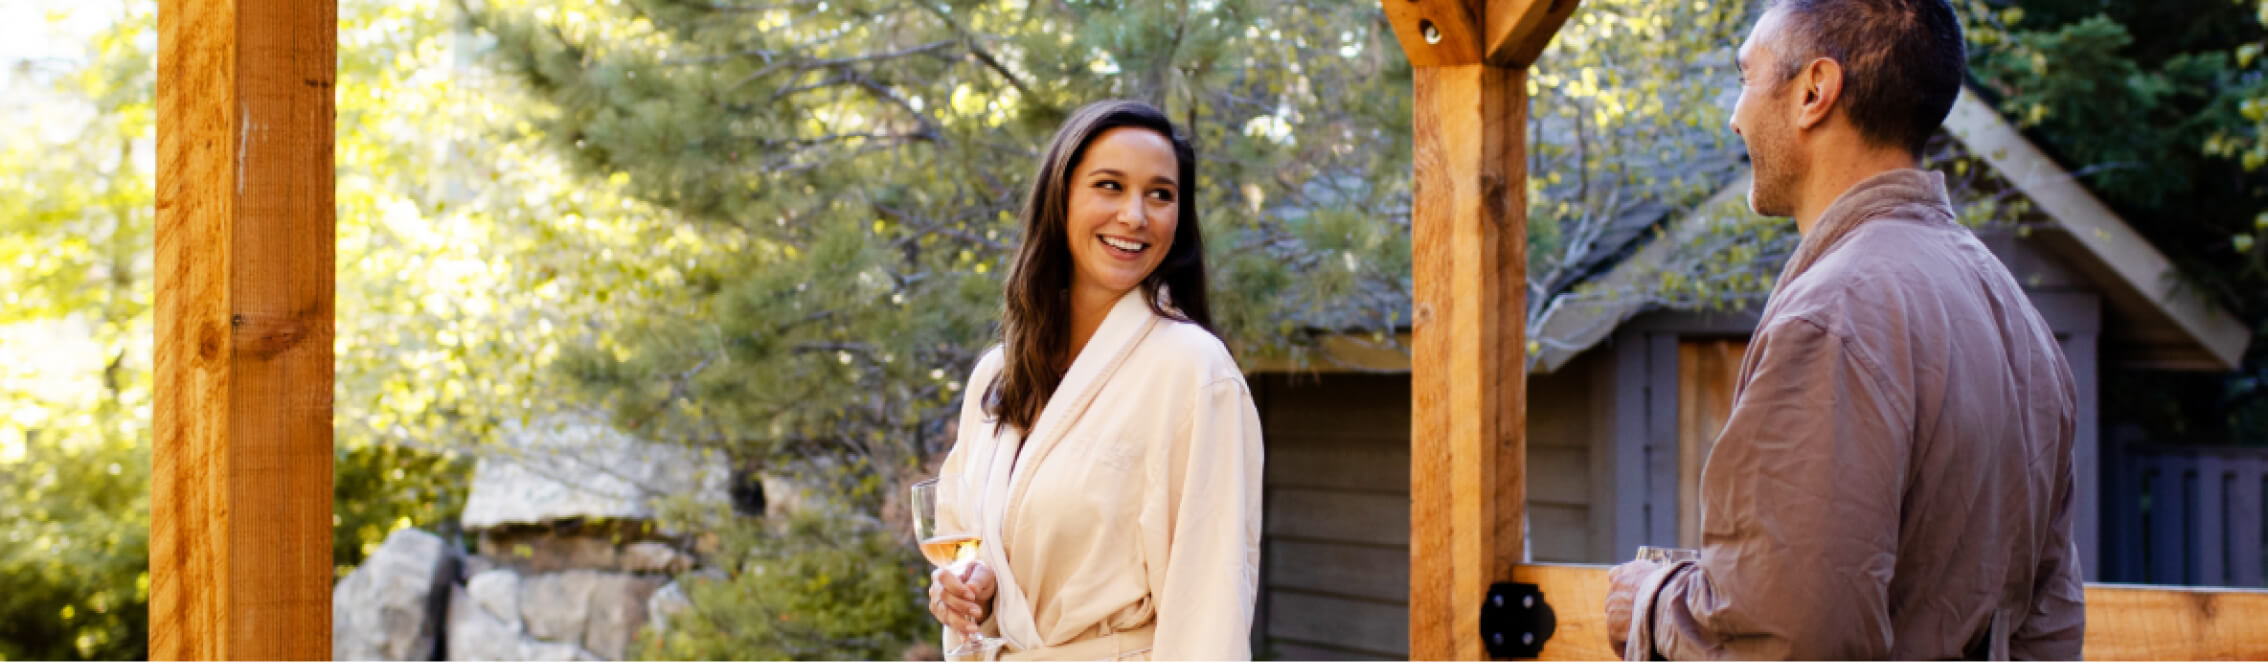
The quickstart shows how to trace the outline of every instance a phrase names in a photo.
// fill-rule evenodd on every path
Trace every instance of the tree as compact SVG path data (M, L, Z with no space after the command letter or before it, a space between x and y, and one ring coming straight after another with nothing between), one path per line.
M562 345L587 343L613 296L665 303L675 291L640 269L684 243L645 231L652 208L624 201L617 187L572 180L532 138L513 133L510 89L485 89L477 70L457 66L463 35L440 3L342 2L338 149L339 265L334 560L343 576L398 527L453 530L472 457L491 452L498 424L555 409L559 391L542 378ZM0 537L0 576L9 577L9 594L0 598L0 659L137 658L146 656L153 204L154 3L136 0L89 41L86 56L7 63L10 101L31 101L0 130L0 289L0 351L11 359L0 380Z
M154 119L147 89L154 74L148 50L134 38L149 26L150 14L127 12L119 26L95 35L83 66L19 63L15 86L44 104L33 122L11 122L0 148L0 261L13 267L0 273L8 329L65 338L84 333L75 361L49 363L67 374L41 374L33 362L17 363L0 383L9 418L0 424L0 574L11 579L0 605L0 657L68 659L127 657L139 654L146 640L148 481L149 260L154 213L149 169Z
M2259 139L2268 86L2258 57L2266 32L2246 4L2188 0L2144 6L2064 0L2028 0L2007 4L1970 1L1967 19L1972 45L1972 71L2003 113L2085 182L2172 260L2184 277L2176 296L2202 297L2225 306L2255 329L2250 350L2234 374L2187 374L2118 369L2105 372L2106 388L2135 396L2105 400L2106 420L2139 425L2152 440L2185 443L2268 444L2268 260L2255 244L2268 229L2268 179L2258 170L2268 155Z

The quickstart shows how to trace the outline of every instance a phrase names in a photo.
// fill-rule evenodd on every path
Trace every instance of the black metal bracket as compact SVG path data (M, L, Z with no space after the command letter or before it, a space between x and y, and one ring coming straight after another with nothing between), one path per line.
M1480 619L1481 638L1492 658L1537 658L1556 629L1556 616L1537 585L1522 583L1496 583L1491 585L1487 597L1482 603Z

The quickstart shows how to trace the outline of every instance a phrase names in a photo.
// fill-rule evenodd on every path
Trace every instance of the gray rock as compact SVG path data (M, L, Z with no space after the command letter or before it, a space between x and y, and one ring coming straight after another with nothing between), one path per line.
M781 520L804 508L811 496L806 487L786 477L767 473L757 476L766 502L764 517L773 520Z
M633 575L613 574L602 576L594 587L584 636L581 641L586 649L606 659L624 659L637 632L646 622L648 600L663 583L663 579Z
M451 594L448 612L446 660L511 660L522 659L522 636L517 628L478 605L476 599L466 590L457 590Z
M581 647L571 643L523 640L521 654L515 659L539 662L599 662L605 659Z
M498 564L495 560L478 554L461 557L460 567L460 581L468 581L472 577L496 568Z
M680 581L672 581L659 589L649 597L646 604L648 621L656 633L666 633L669 629L669 619L689 609L693 606Z
M552 641L581 641L589 618L592 597L602 577L601 573L588 570L573 570L565 572L541 574L520 578L520 612L527 633L537 638Z
M679 551L667 543L647 541L632 543L621 548L619 555L621 569L630 572L680 573L689 570L694 565L692 557Z
M476 575L467 582L466 591L475 605L505 624L514 634L522 630L519 602L520 578L518 574L506 569L495 569Z
M639 440L593 418L555 415L524 427L509 421L503 433L504 448L479 458L461 523L470 531L514 524L541 524L567 519L654 519L656 502L671 495L690 494L702 503L728 505L730 474L726 459L717 453Z
M459 590L452 594L449 607L447 660L526 660L562 662L596 661L602 659L574 643L543 641L527 637L477 604L467 591Z
M333 659L346 660L433 660L456 571L456 555L440 537L417 529L402 529L388 536L379 549L335 587L333 601Z

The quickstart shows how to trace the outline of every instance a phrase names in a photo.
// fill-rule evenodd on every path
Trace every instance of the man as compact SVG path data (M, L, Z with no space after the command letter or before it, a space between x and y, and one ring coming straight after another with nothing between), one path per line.
M1705 466L1700 489L1703 547L1698 561L1623 564L1611 571L1607 611L1609 638L1633 658L1945 659L2079 658L2084 615L2080 571L2072 538L2074 381L2050 331L2004 266L1955 219L1941 175L1917 169L1921 150L1959 94L1966 59L1959 26L1946 0L1783 0L1767 8L1739 53L1743 88L1730 125L1749 148L1754 175L1749 202L1759 214L1793 217L1803 237L1767 304L1742 366L1734 408Z

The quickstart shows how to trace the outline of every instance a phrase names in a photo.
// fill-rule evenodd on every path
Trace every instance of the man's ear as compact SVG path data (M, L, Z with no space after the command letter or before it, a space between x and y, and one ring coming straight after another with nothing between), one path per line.
M1815 58L1805 64L1794 82L1800 86L1799 112L1794 128L1803 129L1816 128L1830 116L1839 98L1844 77L1840 63L1830 58Z

